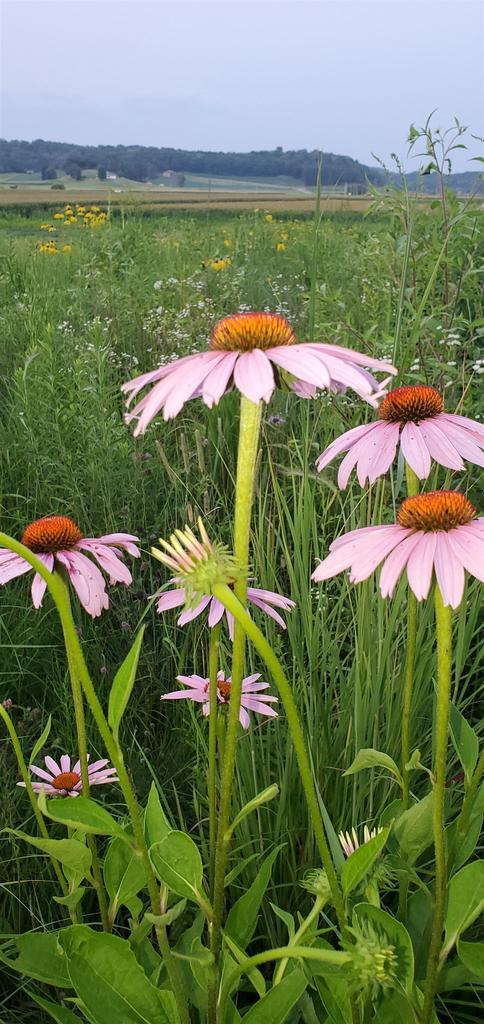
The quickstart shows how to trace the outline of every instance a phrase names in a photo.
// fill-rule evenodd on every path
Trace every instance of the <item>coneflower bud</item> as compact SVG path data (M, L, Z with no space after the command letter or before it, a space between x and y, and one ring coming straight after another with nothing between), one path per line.
M197 522L200 540L187 525L183 531L178 529L170 537L169 543L160 537L161 549L153 547L151 550L154 557L176 573L173 580L186 591L188 607L195 599L211 595L213 586L220 584L233 584L243 571L225 546L211 542L201 519Z

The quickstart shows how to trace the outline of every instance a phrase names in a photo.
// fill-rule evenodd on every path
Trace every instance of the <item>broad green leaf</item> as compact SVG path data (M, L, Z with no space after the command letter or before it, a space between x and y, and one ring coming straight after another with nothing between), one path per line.
M176 1024L179 1018L174 1004L167 1013L168 1002L172 1003L172 994L155 988L148 979L127 942L115 936L94 931L85 925L75 925L64 930L59 940L66 957L71 982L84 1006L92 1024L110 1024L114 1021L124 1024Z
M104 862L103 871L104 879L111 905L111 913L115 916L117 909L139 893L143 888L146 882L146 877L142 861L135 851L119 839L115 837L110 844Z
M249 888L236 902L229 911L225 926L225 931L242 949L246 948L255 930L262 900L271 877L272 867L277 856L284 844L281 844L270 853L263 862L255 880Z
M457 950L459 958L466 968L482 981L484 981L484 942L466 942L458 941Z
M391 992L386 995L372 1020L372 1024L404 1024L417 1024L415 1014L410 1002L406 999L404 995L398 992Z
M479 752L479 742L477 734L458 709L451 703L449 711L449 722L451 739L461 764L464 769L467 780L469 780L477 763Z
M111 688L108 707L108 721L116 739L118 738L119 726L134 685L145 628L144 624L140 629L128 654L115 675Z
M256 968L247 973L247 977L261 1000L266 993L266 985L264 977L259 970ZM234 958L236 963L241 964L246 958L246 954L225 932L224 940Z
M149 853L153 867L159 878L168 888L172 893L199 903L198 895L201 891L203 872L203 868L200 854L196 845L186 833L179 831L170 831L162 841L151 846Z
M352 1018L351 1006L348 988L348 979L343 980L332 975L328 972L323 973L319 973L313 977L324 1008L328 1016L328 1021L332 1024L352 1024L353 1016ZM314 965L311 962L311 973Z
M33 837L19 830L6 828L2 831L16 836L48 856L57 860L64 866L71 870L80 881L89 874L92 859L90 850L82 843L74 839L64 839L56 840Z
M390 827L387 827L375 836L355 850L347 859L344 864L341 875L341 881L344 895L346 896L354 890L359 885L374 863L383 849L390 833Z
M279 788L275 783L262 791L255 797L244 805L238 813L230 825L225 834L225 841L228 842L235 829L242 821L245 817L264 804L275 798L279 793Z
M445 830L445 838L447 851L452 855L452 874L455 874L471 857L481 837L483 818L482 813L472 817L466 834L463 839L457 845L457 834L458 818L455 818Z
M284 976L283 980L254 1005L243 1018L244 1024L284 1024L290 1013L307 987L308 980L301 968L297 967Z
M474 861L461 869L451 880L448 887L448 902L445 923L445 950L449 951L463 932L468 928L484 909L484 861Z
M51 723L52 719L50 714L47 723L41 735L35 744L31 752L30 759L30 763L32 764L37 756L39 752L44 746L49 736L51 729Z
M397 765L393 759L385 753L372 748L364 748L358 752L351 766L344 772L344 776L348 776L360 772L361 770L380 767L385 769L395 776L399 783L402 784L401 774Z
M25 976L53 986L67 989L72 988L65 959L59 952L58 945L58 938L62 935L62 931L50 932L28 933L17 936L0 947L0 960L14 970Z
M144 825L146 843L149 847L163 840L168 833L173 830L163 810L155 783L152 782L149 793L148 800L145 812Z
M402 852L406 857L410 864L414 863L423 852L431 845L433 838L433 811L434 795L433 791L400 815L394 823L393 831Z
M187 900L183 899L178 902L166 910L163 914L155 915L148 912L145 913L145 919L156 925L161 925L168 927L183 914L186 908Z
M114 819L105 808L89 798L80 796L75 799L70 798L58 799L46 801L42 792L39 796L39 805L44 814L50 818L68 827L77 829L83 833L116 836L131 846L133 841L129 836Z
M386 912L371 904L361 903L354 908L354 916L360 925L369 923L378 934L383 937L383 941L394 947L397 959L396 970L396 979L399 987L403 988L410 994L413 988L414 974L414 954L411 940L408 932L404 925Z
M208 969L214 961L213 955L208 948L203 945L200 938L195 937L188 952L186 953L173 952L173 956L178 959L187 960L195 980L201 989L206 993L208 984Z
M79 1024L80 1018L69 1009L51 1001L41 997L38 993L28 991L28 995L59 1024Z
M80 886L67 894L66 896L53 896L54 901L60 905L68 907L69 910L74 910L78 906L82 899L86 890L85 887Z

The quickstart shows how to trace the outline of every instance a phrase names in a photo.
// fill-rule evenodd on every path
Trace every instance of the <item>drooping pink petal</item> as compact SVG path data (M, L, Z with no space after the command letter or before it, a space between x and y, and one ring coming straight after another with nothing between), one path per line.
M271 717L278 717L277 712L270 705L263 702L252 697L246 696L248 697L242 697L242 706L259 714L262 714ZM272 699L276 701L276 698Z
M106 767L109 763L108 759L101 759L88 765L88 775L89 775ZM113 768L109 770L114 770Z
M178 681L185 683L188 686L201 688L199 689L204 690L207 684L207 679L203 677L196 674L192 674L191 676L179 675L176 677Z
M250 717L245 709L241 704L239 712L239 721L244 729L248 729L250 725Z
M378 434L372 435L372 441L376 447L368 466L368 479L370 484L374 483L378 477L386 473L394 460L399 438L399 425L396 423L389 423L385 425L386 429Z
M334 440L321 454L316 463L317 471L321 472L334 458L353 447L354 443L364 436L367 435L379 425L378 422L372 422L355 427L347 431Z
M380 576L380 591L383 598L392 597L394 593L396 586L404 570L410 556L418 544L421 536L419 532L415 532L399 543L388 556L383 564Z
M484 437L480 439L468 429L445 420L440 424L440 417L436 416L435 420L455 448L459 455L479 466L484 467Z
M418 532L419 542L412 552L407 563L407 578L411 589L419 602L428 596L432 580L434 564L434 559L436 544L436 533L432 532L424 533Z
M129 406L138 393L146 386L157 381L161 380L173 371L175 363L168 363L154 370L141 375L123 384L120 390L125 394L130 395L127 404ZM180 368L180 365L188 362L193 359L193 354L176 360L176 366Z
M249 400L257 404L262 400L268 403L275 387L275 381L271 365L265 353L257 349L240 354L234 369L234 381L236 386Z
M274 606L279 607L285 610L290 610L296 606L296 602L286 596L270 591L258 588L249 587L247 590L247 595L249 600L260 599Z
M121 548L134 557L138 558L141 554L138 546L139 540L137 536L126 533L118 533L104 535L98 538L84 538L84 544L88 543L92 540L94 542Z
M361 370L357 366L332 355L324 354L325 365L329 373L332 380L346 387L350 387L362 398L369 400L373 394L375 389L371 376Z
M257 597L251 597L251 603L253 604L274 620L282 629L287 629L286 624L281 616L271 605Z
M182 588L175 588L165 592L165 593L161 595L156 604L157 611L160 613L184 605L186 600L186 591Z
M398 370L391 364L386 361L375 358L355 350L339 345L316 342L308 342L305 346L326 355L339 357L344 361L388 373L392 376L397 374Z
M95 564L80 551L72 549L68 551L59 551L55 557L66 567L71 582L84 608L93 618L99 616L102 610L109 607L109 600L105 588L105 581L100 571Z
M328 579L342 571L351 567L351 582L358 582L366 578L386 555L402 540L412 532L408 529L394 524L386 527L372 527L355 530L332 543L329 554L320 564L312 575L313 580L319 582Z
M213 365L203 384L202 391L202 397L205 404L210 408L214 405L218 404L219 400L226 391L238 357L238 352L224 352L219 362Z
M436 547L434 561L437 582L440 589L444 605L450 605L453 609L457 608L462 599L464 589L465 577L464 570L461 560L455 555L449 542L447 533L441 531L436 533Z
M426 479L430 472L431 464L430 453L423 435L418 424L410 422L405 424L400 437L400 443L402 452L406 462L415 473L419 479Z
M453 552L467 571L481 582L484 582L484 534L480 537L468 531L466 526L460 526L448 532L448 538Z
M444 412L439 414L438 418L467 429L482 442L484 442L484 424L461 415L446 413Z
M365 439L364 438L359 440L352 446L343 459L340 465L337 478L338 486L341 490L345 490L351 473L357 464L361 453L359 445L362 439L363 443Z
M9 557L5 557L0 564L0 586L15 578L27 573L32 570L32 566L21 557L12 552L8 552Z
M431 456L440 464L448 468L456 470L460 470L464 468L464 464L462 459L451 442L446 436L442 429L430 419L420 422L419 427Z
M179 626L183 626L197 617L202 613L209 604L211 600L211 596L204 596L201 601L197 604L195 608L185 610L178 618L177 623Z
M355 541L359 541L366 536L370 542L376 538L380 539L380 537L392 535L395 529L395 523L390 524L385 524L354 529L342 535L331 542L329 549L331 552Z
M35 573L31 589L31 594L33 605L37 609L41 606L47 585L45 580L41 577L39 573ZM54 567L54 556L48 553L44 554L40 552L37 557L42 561L49 572L52 572Z
M310 351L310 346L302 344L296 344L291 346L274 347L267 350L267 355L270 360L297 379L324 389L329 387L331 383L331 377L325 362L318 354Z
M174 700L189 699L198 702L206 702L207 698L206 693L196 689L191 690L174 691L164 694L159 698L162 700Z
M91 541L87 544L81 540L76 546L77 550L85 548L90 551L97 560L100 565L108 575L110 584L121 583L128 585L132 582L132 576L127 566L117 554L114 548L104 544Z
M211 629L220 622L224 614L225 609L222 603L217 598L211 597L208 619L208 625Z
M55 771L49 773L41 768L31 764L29 767L30 771L36 775L43 780L51 783L54 777L59 774L58 766Z
M382 538L369 545L365 551L360 549L351 564L350 579L351 583L356 583L361 582L369 577L386 556L398 545L405 539L402 535L402 528L398 526L394 526L394 535Z

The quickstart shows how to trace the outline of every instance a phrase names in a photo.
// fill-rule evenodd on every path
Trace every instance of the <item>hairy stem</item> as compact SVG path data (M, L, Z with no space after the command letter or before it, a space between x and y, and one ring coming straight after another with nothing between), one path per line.
M210 900L213 901L217 828L217 679L220 637L220 623L210 631L209 667L209 748L208 781L209 821L209 882Z

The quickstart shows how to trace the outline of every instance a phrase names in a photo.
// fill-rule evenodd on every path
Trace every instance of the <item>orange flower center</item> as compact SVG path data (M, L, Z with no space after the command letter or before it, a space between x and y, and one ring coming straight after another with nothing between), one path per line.
M69 771L60 774L52 781L52 785L56 790L71 791L80 781L80 776L78 773Z
M81 540L83 535L73 520L66 516L49 515L30 524L26 528L22 537L22 543L35 553L54 553L60 550L72 548L77 542Z
M231 686L231 682L223 680L217 680L217 689L224 703L228 703L230 698Z
M458 526L467 524L477 515L476 510L468 499L462 494L452 491L434 491L408 498L403 501L398 516L398 522L402 527L415 529L423 531L448 531Z
M261 312L235 314L225 317L215 325L210 342L211 350L247 352L256 349L266 350L272 347L292 345L297 341L290 325L285 318L277 314Z
M421 385L401 386L388 393L383 400L379 408L379 418L391 422L417 422L423 419L431 418L442 412L444 407L443 399L437 390L430 386Z

